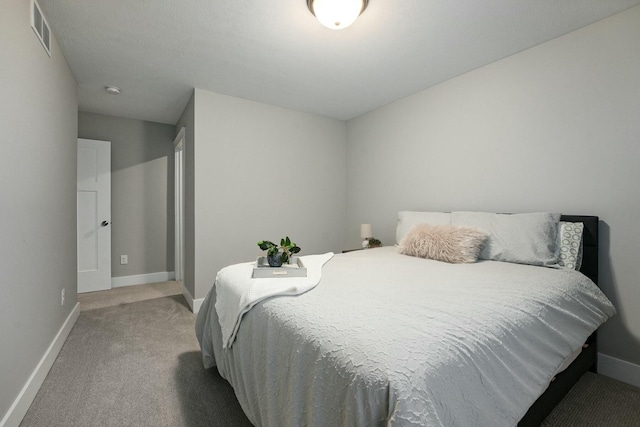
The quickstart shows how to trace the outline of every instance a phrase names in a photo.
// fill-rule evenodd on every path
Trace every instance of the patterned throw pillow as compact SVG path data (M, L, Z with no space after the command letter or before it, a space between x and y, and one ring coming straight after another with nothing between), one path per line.
M563 267L578 270L580 269L582 262L583 244L582 239L584 227L584 224L580 222L575 223L569 222L560 222L558 237L559 238L558 245L559 251L558 264Z

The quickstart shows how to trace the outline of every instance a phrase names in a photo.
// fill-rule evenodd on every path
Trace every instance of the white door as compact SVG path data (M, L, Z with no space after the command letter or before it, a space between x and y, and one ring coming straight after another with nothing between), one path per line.
M78 293L111 289L111 216L110 203L111 199L110 152L110 142L84 139L78 139L77 164L77 237Z

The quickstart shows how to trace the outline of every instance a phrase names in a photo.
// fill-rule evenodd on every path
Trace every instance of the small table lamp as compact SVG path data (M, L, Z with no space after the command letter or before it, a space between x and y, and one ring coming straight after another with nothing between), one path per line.
M362 239L363 239L362 243L362 247L367 248L369 244L369 238L373 237L372 229L372 225L370 224L361 224L360 233Z

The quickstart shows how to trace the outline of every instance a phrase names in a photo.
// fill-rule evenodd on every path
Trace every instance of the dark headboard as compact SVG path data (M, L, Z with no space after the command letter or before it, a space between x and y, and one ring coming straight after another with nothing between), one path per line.
M597 285L598 283L598 229L599 217L595 216L563 215L562 214L561 221L576 222L581 222L584 224L583 239L583 259L580 271L589 278Z

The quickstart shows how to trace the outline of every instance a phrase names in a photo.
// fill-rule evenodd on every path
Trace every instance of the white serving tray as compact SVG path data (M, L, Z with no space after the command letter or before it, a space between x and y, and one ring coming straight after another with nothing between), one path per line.
M288 264L284 264L280 267L270 267L268 263L267 257L262 256L257 259L256 264L253 269L252 278L276 278L299 277L307 277L307 269L298 257L294 257L291 259L292 263Z

